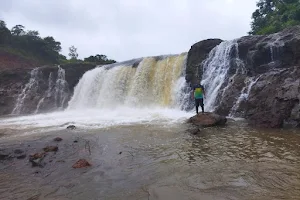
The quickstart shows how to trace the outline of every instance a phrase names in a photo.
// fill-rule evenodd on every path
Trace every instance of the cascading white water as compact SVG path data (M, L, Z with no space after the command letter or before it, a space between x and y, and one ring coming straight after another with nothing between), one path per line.
M48 88L46 92L45 93L44 97L41 98L38 103L35 111L35 114L38 113L40 108L44 102L45 98L49 98L51 95L51 91L53 87L54 83L53 82L53 74L51 71L48 78Z
M47 102L44 100L53 98L54 104L55 102L53 109L61 109L63 106L68 96L68 84L65 78L65 70L58 65L57 74L56 78L51 71L48 78L48 87L46 91L41 93L40 87L43 85L47 85L43 79L43 72L42 68L36 68L31 71L31 76L29 82L25 86L21 93L19 95L15 107L12 112L12 114L22 114L28 105L25 104L29 103L32 104L36 103L35 109L34 113L38 113L40 110Z
M204 101L206 111L210 111L211 112L215 110L217 98L221 98L221 89L223 85L228 77L228 72L230 67L231 55L231 50L238 47L238 43L234 40L235 41L227 41L223 42L214 48L210 53L207 59L203 63L203 71L202 82L201 82L205 89L207 95Z
M252 77L246 80L246 85L242 90L242 91L235 104L232 108L230 112L229 117L236 117L237 111L238 110L240 106L243 101L247 101L252 88L259 79L262 76L260 76L256 78L254 77Z
M276 34L273 34L271 39L274 41L268 43L270 50L271 57L271 61L274 62L277 58L280 53L281 48L284 46L284 42L280 39L282 39L280 35L278 33L274 33Z
M55 92L54 96L55 98L55 102L56 108L62 108L68 96L68 84L66 80L65 79L65 70L59 66L58 65L57 79L55 84L55 88L54 92ZM48 93L47 95L49 95Z
M39 68L36 68L31 71L31 76L28 83L27 83L22 91L19 95L17 99L16 105L15 106L12 112L12 114L19 114L22 112L23 108L24 102L28 96L33 95L35 94L39 86L40 73Z
M183 96L177 93L182 92L180 87L184 87L183 81L180 78L184 69L184 62L186 58L186 54L182 54L178 56L169 56L159 60L157 58L153 57L144 58L140 63L137 68L132 67L132 65L121 65L106 69L106 67L100 67L88 72L86 72L76 87L72 98L69 103L68 110L85 109L89 108L106 109L112 109L120 107L145 108L157 107L168 108L180 106L177 102L179 97Z
M74 94L68 104L68 108L61 112L56 112L31 116L25 116L17 118L11 118L1 121L0 123L6 126L19 128L21 123L23 127L51 127L60 128L63 124L71 122L77 126L88 128L100 128L121 125L143 123L158 123L160 125L183 121L192 114L182 110L190 99L187 94L190 90L185 82L184 74L186 59L186 53L180 55L160 57L149 57L138 61L140 65L136 66L137 60L99 67L85 73L75 88ZM48 89L52 83L48 81ZM47 97L40 103L46 102Z

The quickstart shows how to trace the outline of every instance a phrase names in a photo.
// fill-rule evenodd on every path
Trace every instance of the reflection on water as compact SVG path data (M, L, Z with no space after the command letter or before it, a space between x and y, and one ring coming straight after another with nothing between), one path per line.
M32 143L32 135L14 142L5 140L0 141L3 148L13 148L20 146L25 147L29 142L33 147L28 149L28 153L47 143L55 135L64 135L64 142L60 144L58 153L48 158L54 160L42 169L38 169L41 174L35 174L36 169L32 169L26 161L16 161L12 164L4 163L1 168L0 199L25 199L37 195L39 199L165 199L185 200L197 199L300 199L300 148L300 132L296 130L260 130L247 127L243 122L235 122L225 127L219 128L206 128L197 136L193 136L187 133L188 125L136 125L113 127L108 129L90 130L77 130L73 132L58 132L46 134L42 137L37 135ZM74 170L70 167L80 156L89 159L93 165L90 169ZM85 141L90 141L91 149L91 155L84 149ZM73 144L74 138L81 138L78 144ZM61 163L54 162L58 160L65 160Z

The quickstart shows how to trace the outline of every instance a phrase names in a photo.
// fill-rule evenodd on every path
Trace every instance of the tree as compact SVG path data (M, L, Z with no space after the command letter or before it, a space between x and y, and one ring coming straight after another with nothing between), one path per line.
M100 55L98 54L94 56L90 56L86 58L84 58L85 63L86 62L91 62L99 64L108 64L115 63L116 61L108 59L106 55L102 55L102 54Z
M77 60L78 57L77 48L76 48L72 45L73 46L69 47L69 54L67 55L69 55L71 59L76 60Z
M7 28L6 25L5 21L1 20L0 21L0 28Z
M11 34L9 30L6 26L6 23L2 20L0 20L0 45L3 44L9 44L11 41Z
M22 25L17 25L13 27L11 31L11 34L14 36L20 36L25 34L24 28L26 28Z
M257 7L258 7L252 15L251 31L248 33L252 35L261 34L268 34L278 32L285 28L296 25L300 24L300 5L299 0L259 0L257 3Z
M45 37L44 40L49 48L53 51L57 52L57 53L61 51L61 43L56 41L55 40L53 37L49 36L47 37Z
M35 37L39 37L39 32L38 31L30 30L28 31L27 31L26 35L29 36Z

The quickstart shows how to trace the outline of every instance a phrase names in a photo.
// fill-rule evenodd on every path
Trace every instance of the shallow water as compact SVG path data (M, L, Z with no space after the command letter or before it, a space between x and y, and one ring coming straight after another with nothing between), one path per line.
M1 170L0 179L0 199L27 199L31 197L38 199L162 199L188 199L300 199L300 132L296 130L267 130L250 128L243 121L229 122L227 126L219 128L206 128L197 136L193 136L186 132L189 126L180 121L176 123L141 123L110 126L103 128L91 128L80 127L74 131L60 130L53 131L36 128L35 132L19 136L20 128L11 132L19 131L14 137L4 137L0 140L1 148L11 150L18 148L25 149L27 154L37 152L46 145L53 144L52 139L56 136L63 136L63 141L58 144L60 150L55 154L51 154L45 158L46 164L44 168L32 168L27 158L24 160L0 161ZM74 169L70 167L80 158L84 158L92 163L92 167L85 169ZM72 142L78 139L78 143Z

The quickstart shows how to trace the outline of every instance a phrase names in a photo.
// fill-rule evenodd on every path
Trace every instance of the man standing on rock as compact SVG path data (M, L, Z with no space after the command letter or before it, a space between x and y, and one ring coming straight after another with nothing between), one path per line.
M194 93L193 94L195 100L196 112L198 116L198 111L199 105L200 105L202 109L202 113L204 113L204 101L203 101L205 93L204 87L200 84L195 84L197 85L194 85L193 89Z

